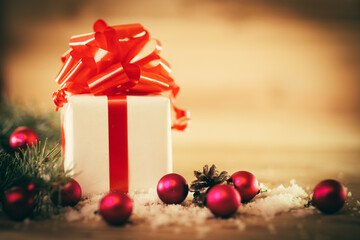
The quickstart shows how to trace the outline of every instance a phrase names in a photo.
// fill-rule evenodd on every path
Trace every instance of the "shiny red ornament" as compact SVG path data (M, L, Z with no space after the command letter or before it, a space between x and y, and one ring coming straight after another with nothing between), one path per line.
M62 206L74 206L81 200L82 192L81 187L77 181L73 179L70 179L69 181L64 184L63 184L58 187L59 188L54 190L51 196L52 201L56 204L58 204L59 198L59 190L60 192L60 202Z
M242 203L248 202L258 194L260 190L260 186L257 179L256 178L252 173L245 171L238 171L231 176L231 179L234 184L235 188L240 192L241 198Z
M169 204L178 204L184 201L188 194L188 185L185 179L180 175L175 173L171 173L164 176L159 180L157 187L157 193L159 197L164 203Z
M34 207L34 196L26 189L22 187L13 187L5 192L4 197L2 202L3 208L4 211L9 218L16 221L21 221L28 217L33 213Z
M312 204L317 208L324 213L329 214L335 213L336 212L342 208L345 203L346 199L346 193L344 188L341 183L335 180L329 179L328 180L324 180L317 184L314 190L314 191L312 199Z
M24 126L20 126L13 131L10 137L9 141L11 148L15 149L23 149L27 147L27 145L31 146L35 144L39 139L37 134L36 133L36 132L29 128Z
M238 191L233 187L229 185L224 184L222 185L217 185L211 188L206 197L206 205L211 211L214 215L218 217L227 218L233 215L237 210L241 203L241 197Z
M106 195L101 199L99 209L100 214L102 217L108 224L113 225L121 225L125 223L130 216L131 215L133 206L132 201L125 193L121 192L111 192Z

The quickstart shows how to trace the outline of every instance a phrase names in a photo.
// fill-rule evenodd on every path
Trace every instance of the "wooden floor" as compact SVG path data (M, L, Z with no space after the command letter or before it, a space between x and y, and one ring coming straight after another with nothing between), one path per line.
M204 237L198 236L196 230L189 228L184 228L179 232L174 233L174 231L171 227L167 227L155 230L145 226L138 227L134 226L123 228L115 228L107 226L103 224L95 227L91 227L80 223L64 223L49 221L40 223L32 222L26 225L22 224L11 224L7 221L1 220L1 239L11 240L16 239L75 239L79 240L86 239L355 239L359 239L360 233L359 227L360 221L359 216L355 217L350 217L348 212L344 212L333 216L315 215L307 218L299 219L293 217L292 215L286 214L277 217L273 222L275 230L269 229L268 227L261 224L249 226L243 232L233 227L220 225L211 226L212 231L207 233Z

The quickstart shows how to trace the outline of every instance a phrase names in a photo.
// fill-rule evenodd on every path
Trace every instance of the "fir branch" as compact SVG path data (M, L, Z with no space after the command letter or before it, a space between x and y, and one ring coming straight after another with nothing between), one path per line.
M28 187L30 183L35 185L35 205L34 216L49 216L51 213L58 212L58 206L54 205L50 198L56 188L68 181L68 173L63 171L63 165L61 155L61 148L57 145L61 137L60 124L60 119L56 113L45 114L40 112L32 106L25 106L12 102L5 98L0 97L0 199L2 199L4 192L14 186ZM10 147L9 142L10 136L15 129L20 126L25 126L30 128L36 132L40 141L35 145L24 150L16 151Z
M48 149L47 144L47 139L44 143L40 142L19 152L16 152L14 156L2 152L0 156L0 166L1 186L0 193L2 193L13 186L21 186L26 187L31 183L35 185L35 190L36 194L34 215L48 215L57 210L57 206L54 205L50 199L50 197L53 192L55 187L67 182L69 178L67 173L64 173L61 155L61 148L58 146Z
M5 152L0 150L0 198L2 199L4 191L14 184L15 179L19 179L23 176L19 165L10 154L6 153Z

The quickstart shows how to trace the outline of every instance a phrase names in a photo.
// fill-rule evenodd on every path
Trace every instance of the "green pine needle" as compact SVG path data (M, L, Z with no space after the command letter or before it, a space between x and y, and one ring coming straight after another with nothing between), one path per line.
M35 185L35 191L36 195L35 200L35 205L34 216L42 215L45 216L56 212L58 209L50 199L50 197L55 188L66 182L69 178L67 173L64 173L61 155L61 149L58 145L52 148L47 148L47 139L44 143L39 142L33 146L15 153L13 157L10 155L3 152L0 153L0 178L1 186L0 193L4 193L8 189L14 186L19 186L26 187L31 183Z

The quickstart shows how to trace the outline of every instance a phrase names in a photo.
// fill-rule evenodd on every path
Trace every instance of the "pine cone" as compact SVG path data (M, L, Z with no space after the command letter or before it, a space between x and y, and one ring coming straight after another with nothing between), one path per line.
M219 175L215 165L212 165L210 169L209 169L207 164L203 168L203 172L199 171L194 171L194 174L197 179L192 182L189 188L190 192L194 192L193 197L193 202L197 205L202 207L205 206L206 196L209 190L214 186L218 184L226 183L226 182L230 177L226 171L222 171Z

